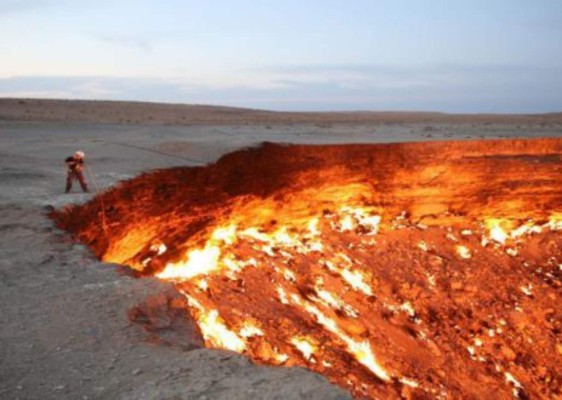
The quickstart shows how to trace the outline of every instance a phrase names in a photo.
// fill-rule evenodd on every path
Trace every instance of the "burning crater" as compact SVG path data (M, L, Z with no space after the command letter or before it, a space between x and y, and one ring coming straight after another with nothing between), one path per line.
M375 398L555 398L561 395L562 335L562 139L522 140L376 145L310 146L267 144L227 155L211 166L154 171L123 183L83 206L68 208L52 214L58 225L92 248L101 260L128 265L139 273L174 282L178 291L187 298L187 311L196 322L207 346L243 353L259 364L307 367L351 391L355 396Z

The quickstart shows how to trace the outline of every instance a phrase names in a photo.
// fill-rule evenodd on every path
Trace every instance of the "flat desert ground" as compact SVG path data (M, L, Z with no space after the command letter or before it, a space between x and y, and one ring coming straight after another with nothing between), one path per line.
M198 166L212 163L228 152L266 142L309 144L376 143L515 138L562 137L562 113L538 115L457 115L415 112L282 113L221 107L114 102L13 99L0 99L0 398L12 399L179 398L191 399L300 398L336 399L349 397L348 393L328 383L323 377L300 368L274 368L255 365L243 357L230 352L204 349L197 337L177 333L195 331L190 321L171 319L163 312L160 332L157 336L129 320L128 311L151 298L167 300L164 294L174 295L171 286L155 279L131 277L119 266L100 263L85 246L73 242L68 234L57 229L47 215L50 209L89 201L96 193L83 194L75 187L72 194L64 194L65 174L64 159L78 149L85 151L87 162L96 178L89 186L100 191L150 170L180 166Z

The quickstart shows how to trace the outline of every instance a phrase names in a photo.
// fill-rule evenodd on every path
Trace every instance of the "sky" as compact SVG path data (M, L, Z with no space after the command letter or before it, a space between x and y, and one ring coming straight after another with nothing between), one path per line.
M313 111L355 110L415 110L472 113L530 113L562 111L562 0L159 0L0 0L0 97L22 97L125 100L224 105L276 110Z

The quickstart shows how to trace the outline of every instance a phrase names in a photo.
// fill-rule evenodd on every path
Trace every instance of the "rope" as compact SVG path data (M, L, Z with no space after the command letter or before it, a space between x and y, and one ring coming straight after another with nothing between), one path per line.
M209 163L199 160L190 158L177 155L164 152L157 150L152 149L134 145L117 142L114 142L106 141L106 143L127 147L150 152L157 154L166 156L180 159L203 166Z
M96 195L99 199L102 212L102 220L101 220L103 232L107 235L106 215L105 210L105 205L103 200L103 196L100 196L100 192L94 175L88 165L89 164L85 164L86 169L91 178L94 185L94 188L96 192Z
M168 153L152 149L134 145L117 142L104 141L107 143L146 151L170 157L181 159L193 163L201 165L205 165L208 163L203 161L189 158ZM106 214L105 209L105 205L103 200L103 196L100 196L100 192L95 177L88 164L84 164L88 173L92 180L96 194L99 199L102 212L102 229L107 236Z

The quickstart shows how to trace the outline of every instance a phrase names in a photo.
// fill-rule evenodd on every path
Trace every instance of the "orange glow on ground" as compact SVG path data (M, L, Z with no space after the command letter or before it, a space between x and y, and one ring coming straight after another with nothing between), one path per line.
M196 321L207 346L235 351L265 365L303 366L321 374L361 398L468 398L553 397L560 389L560 315L562 256L562 140L553 139L532 140L390 145L308 146L266 146L234 153L205 168L178 168L141 176L103 195L111 232L105 235L96 223L100 210L96 201L55 214L56 221L92 247L102 260L123 263L144 274L173 282L188 301L190 316Z

